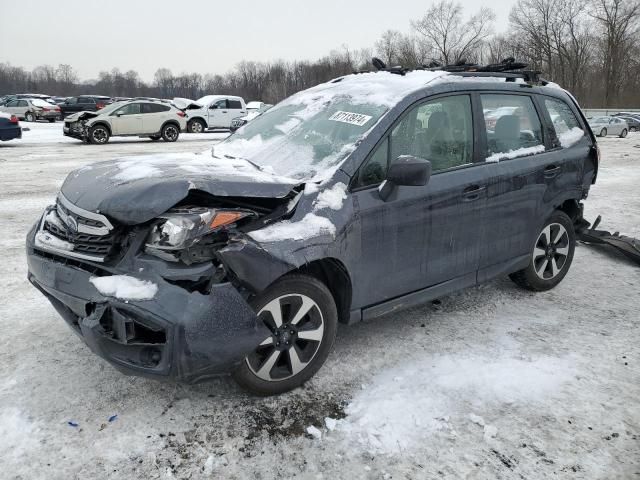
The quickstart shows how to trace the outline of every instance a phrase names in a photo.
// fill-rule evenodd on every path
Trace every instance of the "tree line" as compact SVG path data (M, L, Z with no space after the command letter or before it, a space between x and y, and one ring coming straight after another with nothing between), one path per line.
M97 79L81 81L71 65L39 66L30 71L7 63L0 63L0 93L44 93L66 96L90 93L122 97L147 96L163 98L183 97L195 99L210 93L239 95L247 99L275 103L298 91L351 72L372 69L370 59L375 55L389 65L420 66L435 61L445 65L457 62L497 63L511 56L542 72L544 77L572 91L584 107L640 107L640 0L519 0L509 14L509 26L506 32L495 33L495 13L487 7L474 12L465 12L460 4L442 0L432 4L421 18L413 19L407 32L386 30L371 47L354 50L344 46L315 61L285 61L261 62L243 61L226 74L174 73L169 68L158 68L152 82L144 82L135 70L123 72L117 68L100 72Z

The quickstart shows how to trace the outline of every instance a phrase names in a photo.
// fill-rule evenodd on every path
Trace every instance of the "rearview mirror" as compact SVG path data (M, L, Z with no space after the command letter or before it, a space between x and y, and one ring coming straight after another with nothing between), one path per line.
M396 186L423 186L428 183L432 169L431 162L421 158L408 155L401 155L390 166L387 173L386 180L380 185L379 190L380 197L386 201L389 196Z

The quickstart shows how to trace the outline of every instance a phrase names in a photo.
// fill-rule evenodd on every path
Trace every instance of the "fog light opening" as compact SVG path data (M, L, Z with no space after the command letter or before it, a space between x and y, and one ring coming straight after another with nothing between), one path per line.
M141 350L140 355L140 360L143 365L149 367L153 367L157 366L160 362L162 358L162 353L160 349L153 347L146 347Z

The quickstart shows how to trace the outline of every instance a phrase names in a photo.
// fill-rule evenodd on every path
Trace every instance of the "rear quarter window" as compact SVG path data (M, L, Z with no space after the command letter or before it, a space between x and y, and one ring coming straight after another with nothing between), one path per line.
M568 148L575 144L583 137L585 133L573 111L567 103L559 99L549 97L545 97L543 102L553 126L556 136L553 140L555 149L557 147Z

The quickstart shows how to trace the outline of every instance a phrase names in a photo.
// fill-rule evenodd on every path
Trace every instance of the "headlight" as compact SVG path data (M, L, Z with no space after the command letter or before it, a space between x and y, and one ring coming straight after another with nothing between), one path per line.
M202 207L174 208L162 216L152 228L147 239L146 247L153 250L181 250L189 247L199 242L202 237L231 225L244 218L256 215L251 211L216 209Z

